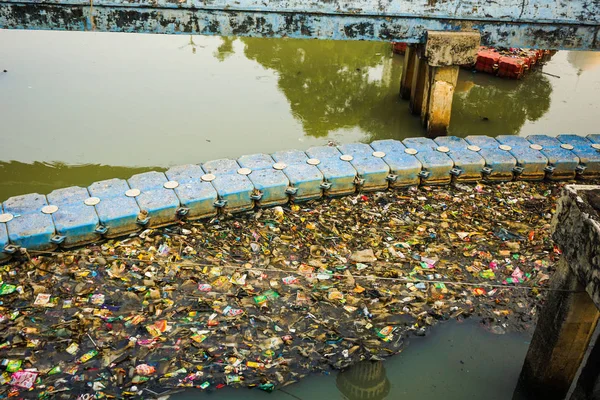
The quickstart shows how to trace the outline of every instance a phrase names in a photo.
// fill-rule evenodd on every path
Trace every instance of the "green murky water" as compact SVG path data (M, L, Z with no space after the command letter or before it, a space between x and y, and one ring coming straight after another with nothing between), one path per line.
M252 39L116 34L14 31L0 31L0 199L31 192L47 193L54 189L71 185L87 186L94 181L116 177L125 177L148 170L258 152L308 147L334 141L339 143L424 135L418 119L407 112L407 103L397 98L403 57L392 55L389 45L378 43ZM558 53L543 69L551 75L534 72L521 81L508 81L462 70L455 95L450 133L456 135L599 133L600 53ZM415 339L403 354L374 367L379 377L379 399L510 399L528 344L528 335L494 335L479 328L476 323L450 324L435 329L427 339ZM268 396L272 399L363 399L355 393L372 393L372 387L361 387L360 372L312 377ZM266 398L262 392L223 390L208 396L222 399L245 398ZM183 400L206 396L196 392L177 396ZM354 394L344 385L355 381Z
M217 398L221 400L239 399L242 395L246 400L308 400L313 399L346 400L432 400L436 399L455 400L473 399L502 400L512 399L518 377L529 343L530 337L526 334L496 335L483 329L473 319L460 323L450 321L434 327L429 335L424 338L415 337L401 354L378 363L363 363L343 372L329 375L314 375L269 395L259 390L235 390L226 388L209 393L192 390L174 397L179 400L204 399Z
M0 31L0 198L36 191L44 193L69 185L86 185L103 178L126 177L149 168L163 168L179 164L203 162L210 159L293 148L304 149L333 140L341 143L424 135L418 118L407 113L407 103L397 98L403 57L394 56L386 43L194 37L95 33L17 31ZM598 133L600 74L600 53L577 53L559 52L543 70L561 78L535 73L520 81L508 81L462 70L453 108L450 133L461 136L472 134Z

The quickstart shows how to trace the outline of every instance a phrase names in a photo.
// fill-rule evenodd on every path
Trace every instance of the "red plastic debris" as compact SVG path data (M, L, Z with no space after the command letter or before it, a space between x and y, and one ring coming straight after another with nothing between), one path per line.
M393 50L394 53L399 54L404 54L406 51L408 44L403 42L392 42Z

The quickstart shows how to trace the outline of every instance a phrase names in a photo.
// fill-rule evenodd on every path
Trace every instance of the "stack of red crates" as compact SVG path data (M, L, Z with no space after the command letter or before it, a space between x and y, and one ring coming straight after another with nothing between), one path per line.
M514 79L520 79L525 71L526 64L523 58L518 58L505 56L501 56L498 63L498 76L503 77Z
M494 74L496 69L497 69L499 60L501 56L497 51L493 49L489 49L485 47L481 47L477 55L477 60L474 68L478 71L487 73Z
M553 54L553 51L545 50L536 50L516 48L504 49L499 50L492 48L481 46L477 54L477 59L474 66L475 70L511 79L520 79L526 71L530 69L535 65L543 61ZM392 42L394 52L400 54L404 54L407 48L407 43L399 42ZM472 65L467 65L466 68L472 68Z

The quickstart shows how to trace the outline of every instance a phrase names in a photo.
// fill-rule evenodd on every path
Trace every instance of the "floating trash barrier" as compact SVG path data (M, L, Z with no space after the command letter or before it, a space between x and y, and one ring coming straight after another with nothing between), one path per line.
M87 188L73 187L57 190L47 195L37 193L12 197L3 202L0 208L0 262L6 261L21 248L38 251L50 251L60 247L69 248L130 234L145 229L171 225L185 219L191 220L285 204L289 202L298 203L323 197L331 197L417 185L446 185L452 183L487 181L595 179L600 176L600 135L582 136L566 134L553 137L542 135L519 136L502 135L495 138L484 136L421 138L410 138L403 140L378 140L369 145L363 143L314 147L305 151L295 150L241 156L238 160L224 159L209 161L202 164L173 167L165 172L151 172L135 175L128 179L112 179L94 183Z

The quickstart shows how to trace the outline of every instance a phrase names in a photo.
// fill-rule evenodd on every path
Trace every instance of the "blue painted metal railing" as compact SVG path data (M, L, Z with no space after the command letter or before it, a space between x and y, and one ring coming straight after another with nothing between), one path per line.
M326 146L309 148L306 152L294 150L243 156L236 160L224 159L210 161L200 165L185 165L174 167L165 172L149 172L135 175L127 180L113 179L93 183L88 188L74 187L56 190L45 196L37 193L8 198L0 207L0 261L7 261L20 247L37 251L46 251L61 247L67 248L134 233L142 229L170 225L182 219L191 220L250 210L256 206L265 207L315 199L325 196L341 196L363 191L374 191L418 185L443 185L455 182L530 180L600 179L600 134L585 137L574 135L544 136L470 136L463 138L449 136L432 139L379 140L368 144L347 144L336 147Z
M600 50L600 3L596 0L557 1L553 0L506 0L493 2L485 0L396 0L392 1L354 0L341 1L305 0L71 0L0 0L0 29L45 29L176 34L186 33L207 35L312 38L342 40L402 41L412 43L423 43L426 30L445 31L476 30L481 32L483 45L559 49Z

